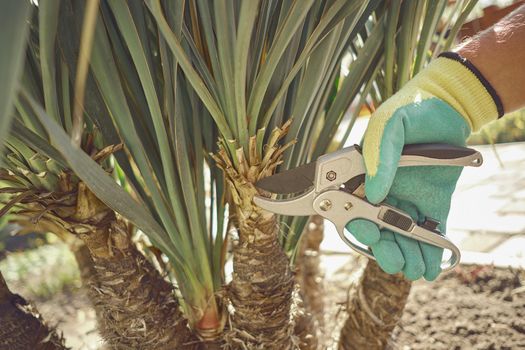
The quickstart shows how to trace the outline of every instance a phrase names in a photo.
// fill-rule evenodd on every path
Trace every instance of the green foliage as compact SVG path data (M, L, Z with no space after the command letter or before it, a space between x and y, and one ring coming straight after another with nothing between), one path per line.
M469 138L468 143L473 145L480 144L490 144L525 141L525 110L523 109L509 114L485 126L480 130Z
M28 30L28 18L30 14L31 7L28 1L5 1L0 4L0 21L3 27L0 33L0 43L3 53L0 57L0 79L2 83L0 86L0 152L3 141L8 132L12 114L14 99L16 95L18 79L23 66L23 57L26 45L26 38Z
M397 91L409 80L415 75L433 58L443 51L450 49L462 24L476 4L478 0L460 0L452 7L447 8L448 1L444 0L430 1L409 1L393 0L390 11L386 13L385 55L385 59L376 78L376 85L371 91L371 95L374 105L377 106Z
M163 37L187 80L188 90L195 93L199 99L196 103L207 108L223 142L229 151L232 162L237 167L239 153L248 158L249 142L257 135L263 135L258 151L260 156L272 130L293 119L292 127L284 142L298 141L297 145L285 154L283 169L293 167L310 160L313 153L324 153L329 145L346 110L367 81L371 79L381 54L382 24L372 20L384 5L377 1L265 1L237 2L217 1L213 2L199 1L191 5L183 19L182 34L170 23L176 23L175 13L163 7L159 0L147 2ZM289 218L285 224L290 229L283 241L290 253L295 247L307 218ZM332 88L340 74L340 63L350 46L354 46L356 57L350 69L352 73L340 90ZM373 33L369 44L366 35L360 34L369 30ZM333 100L330 110L325 111L329 97ZM319 129L323 130L321 138L314 132ZM204 135L206 142L215 142ZM202 124L210 122L205 117Z

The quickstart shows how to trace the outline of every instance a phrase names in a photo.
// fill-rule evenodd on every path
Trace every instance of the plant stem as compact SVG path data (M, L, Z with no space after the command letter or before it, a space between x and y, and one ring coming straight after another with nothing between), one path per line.
M119 349L142 349L157 348L176 349L183 348L192 338L189 329L180 309L172 287L145 258L130 241L125 225L116 219L106 229L95 231L81 237L90 251L97 272L96 281L92 281L90 294L96 310L102 311L103 324L99 325L101 334L110 346Z
M108 208L93 195L84 184L80 183L77 197L76 212L69 222L77 221L69 230L81 239L89 250L96 275L89 279L90 289L89 295L99 318L99 331L110 347L117 349L147 349L152 348L181 349L193 339L174 293L172 285L166 281L154 267L137 249L131 241L129 229L123 221L116 217L114 212Z
M323 298L324 290L323 286L322 273L320 269L320 255L319 251L321 242L324 236L324 228L323 217L316 215L311 217L308 223L301 239L296 265L297 269L296 280L300 288L300 295L304 303L306 308L316 319L321 329L323 324L323 316L324 307Z
M292 337L293 329L290 316L292 302L293 278L289 261L278 241L279 227L276 216L261 209L253 203L253 197L259 194L254 184L259 178L271 175L281 160L285 146L278 145L278 141L285 135L289 128L289 123L273 131L265 148L264 157L256 152L257 142L250 142L249 158L244 158L243 149L238 149L234 155L237 159L238 166L234 167L229 155L223 147L214 158L219 166L224 172L230 196L230 210L239 233L239 240L234 242L233 255L233 277L229 293L229 297L235 310L232 321L232 332L237 343L241 342L244 349L278 349L287 350L293 347Z
M341 332L339 344L339 350L346 350L360 349L383 350L391 337L391 333L401 317L410 291L411 283L399 274L395 275L390 275L382 271L375 261L370 260L367 264L358 287L347 308L349 316Z

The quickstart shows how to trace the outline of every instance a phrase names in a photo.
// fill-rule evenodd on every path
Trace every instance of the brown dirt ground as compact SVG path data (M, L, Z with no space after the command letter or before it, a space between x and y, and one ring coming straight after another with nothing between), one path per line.
M405 312L399 325L394 331L390 348L403 350L438 349L525 349L525 272L511 269L504 269L487 266L463 266L450 273L444 275L435 282L418 281L414 283ZM351 262L324 281L326 294L325 313L328 318L327 329L332 331L325 344L326 349L336 349L337 335L344 319L344 308L350 284L347 279L355 280L359 272L359 263Z
M420 281L414 283L405 312L400 324L394 332L389 350L452 349L525 349L525 271L495 268L488 266L480 267L464 266L441 277L438 281L431 283ZM46 301L36 301L37 306L48 321L58 326L73 349L100 349L101 341L95 329L95 315L84 293L80 291L75 293L62 293ZM337 339L341 327L345 319L345 306L349 288L357 278L364 259L350 259L344 268L326 277L324 284L324 306L323 349L336 349ZM324 264L329 263L329 259L324 260Z

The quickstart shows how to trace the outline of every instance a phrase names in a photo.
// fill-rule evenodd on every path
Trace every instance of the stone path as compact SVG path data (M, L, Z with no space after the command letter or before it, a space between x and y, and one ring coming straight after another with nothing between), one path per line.
M464 252L464 262L480 260L484 263L493 261L497 265L525 266L525 143L511 143L492 146L476 146L475 148L482 152L484 159L484 164L479 168L465 168L453 198L452 206L448 224L449 236Z
M482 153L484 158L484 164L479 168L465 168L456 189L453 199L449 218L447 235L462 250L462 262L469 264L494 264L498 266L504 266L525 267L525 143L518 143L477 146L473 146ZM352 251L338 237L337 233L331 223L325 223L325 238L321 246L322 251L327 255L331 255L329 270L336 270L345 260L343 256ZM343 255L339 259L333 255Z

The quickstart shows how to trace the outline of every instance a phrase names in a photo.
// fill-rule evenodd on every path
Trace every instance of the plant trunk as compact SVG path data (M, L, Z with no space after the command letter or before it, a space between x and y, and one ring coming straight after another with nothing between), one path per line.
M247 208L239 209L240 214L239 227L239 239L234 245L234 251L233 266L234 270L230 293L230 298L234 308L233 327L243 339L247 348L260 349L281 349L285 350L291 348L291 335L290 310L292 302L293 279L288 259L277 240L278 226L275 216L262 213L260 209L253 207L248 209L250 214L245 217L241 217Z
M91 290L90 295L95 308L101 315L102 324L99 326L102 336L111 347L121 349L179 349L192 340L189 329L180 309L171 284L164 280L158 271L143 256L130 241L126 226L120 220L115 220L105 230L98 230L81 237L91 252L97 279L91 279Z
M316 215L311 217L309 222L305 229L301 238L296 260L296 272L295 279L298 286L298 297L296 322L294 331L300 342L300 349L317 349L319 335L323 333L322 330L324 322L323 281L323 277L320 268L320 255L319 250L324 234L324 230L323 217Z
M70 248L74 255L77 263L83 287L92 303L96 300L96 296L99 285L97 280L96 271L90 250L88 248L81 240L77 240L78 242L70 243ZM104 324L104 312L98 306L92 304L93 309L94 308L97 320L98 329Z
M87 246L83 243L77 243L71 246L71 250L73 253L78 266L81 279L83 286L88 287L92 283L91 281L96 278L96 271L94 267L93 261L91 257L91 254Z
M302 350L316 350L319 345L318 338L321 333L319 329L319 325L316 318L311 313L306 306L305 303L298 292L297 300L295 304L295 318L294 333L298 340L298 347Z
M324 292L323 279L323 275L320 266L320 245L324 236L324 220L319 214L311 217L310 221L306 227L300 242L299 252L296 261L297 271L296 280L300 287L300 294L304 302L306 308L316 319L321 328L324 322L323 318L324 304L323 296Z
M0 349L13 350L49 350L68 349L64 344L64 339L55 330L47 326L42 319L36 308L19 295L11 293L1 273L0 274Z
M233 247L233 278L228 292L234 310L231 337L227 337L229 345L243 349L268 349L285 350L294 348L293 325L291 318L292 295L294 288L294 280L289 261L278 240L279 228L276 215L262 210L253 203L253 197L259 194L254 184L260 178L271 175L280 162L282 153L287 146L281 147L276 143L288 132L289 124L274 130L269 138L271 141L264 148L265 156L258 154L256 137L251 137L246 154L250 155L246 159L244 150L239 148L234 156L237 162L232 162L227 151L223 147L214 157L219 167L224 171L230 197L232 219L238 230L239 237Z
M385 349L390 339L393 330L401 317L410 291L411 283L400 274L390 275L382 271L375 261L369 260L357 289L349 302L348 309L349 316L341 332L339 343L339 349L344 350L362 349L379 350Z
M131 241L128 227L115 213L97 198L84 183L72 184L64 175L61 192L57 192L50 203L40 203L40 206L33 206L19 217L20 223L44 231L53 232L66 241L70 239L71 234L80 239L82 244L74 243L73 250L78 263L83 284L87 286L88 295L96 312L99 332L111 349L184 349L188 343L196 344L181 310L172 285L166 281L154 267L137 249ZM35 226L29 219L33 219L36 214L41 216ZM54 210L45 210L50 206L55 206ZM41 215L43 209L45 214Z
M128 228L124 222L116 217L114 213L102 203L80 183L77 204L77 210L73 219L77 222L69 228L82 240L89 251L95 275L91 269L85 271L84 275L90 285L89 295L98 316L100 333L111 349L178 349L191 348L194 340L179 306L172 285L166 281L154 267L137 249L131 241ZM80 257L86 263L85 250Z

